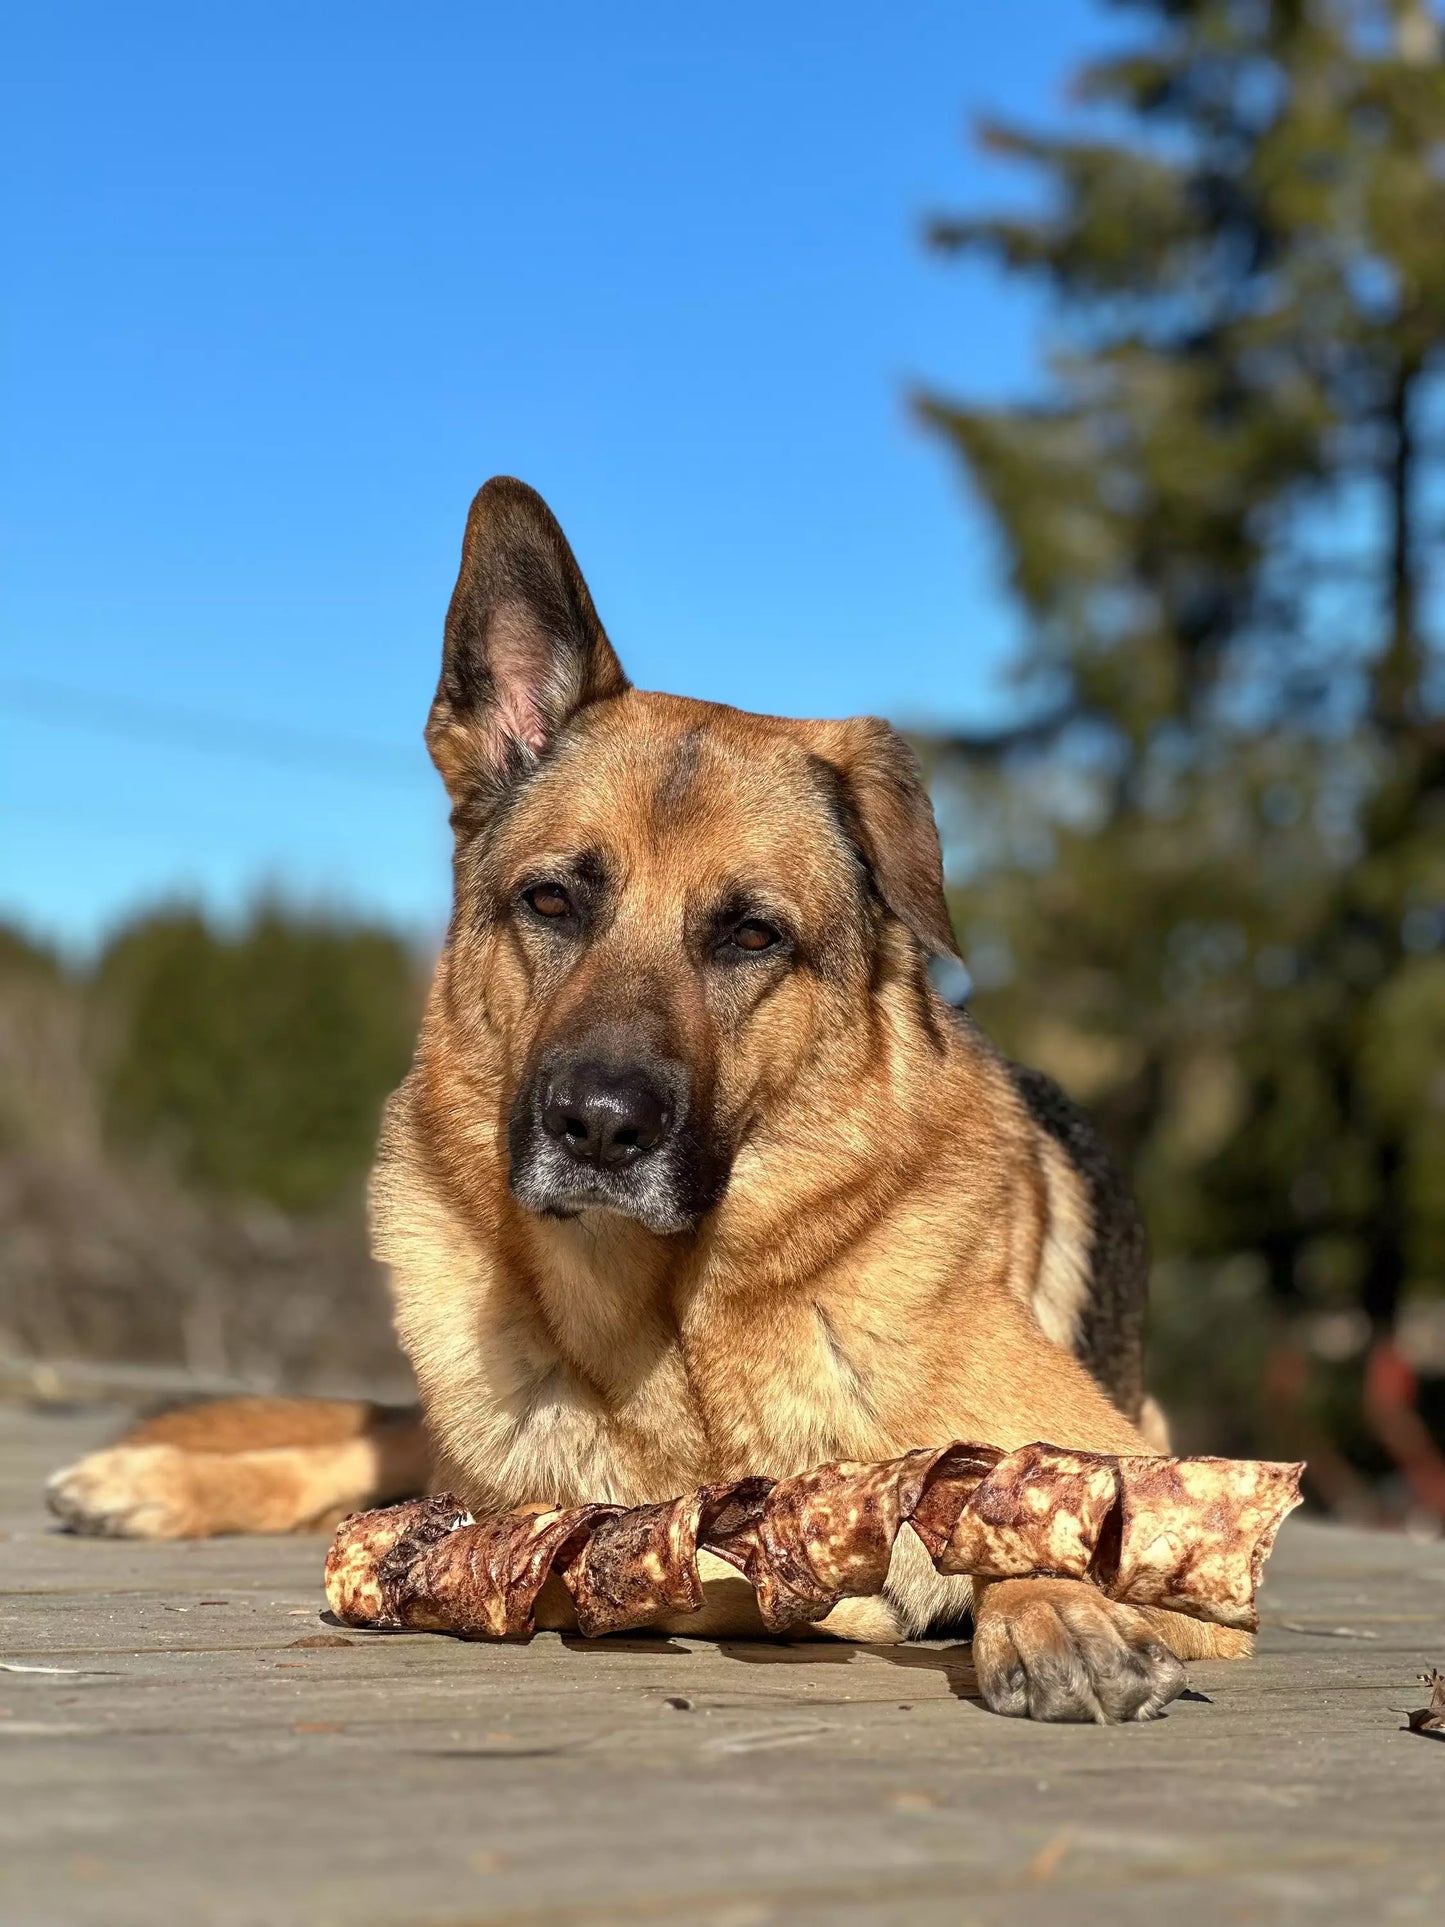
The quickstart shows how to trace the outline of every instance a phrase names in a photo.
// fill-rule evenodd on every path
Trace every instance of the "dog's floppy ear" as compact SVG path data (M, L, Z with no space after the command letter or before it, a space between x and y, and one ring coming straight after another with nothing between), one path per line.
M845 825L887 908L901 920L932 955L960 957L944 894L941 845L935 819L916 756L904 738L888 724L874 717L818 724L817 751L826 764Z
M441 677L426 725L426 744L453 800L486 805L535 764L557 732L585 704L622 693L628 685L566 538L537 492L511 477L494 477L477 493L468 515L459 574L447 613Z

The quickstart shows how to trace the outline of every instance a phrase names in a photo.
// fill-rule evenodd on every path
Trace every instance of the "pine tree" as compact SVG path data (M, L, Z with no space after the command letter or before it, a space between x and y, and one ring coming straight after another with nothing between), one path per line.
M921 413L956 451L994 526L1028 630L1018 670L1024 723L993 738L952 736L932 749L959 870L956 903L986 1025L1093 1103L1137 1174L1158 1253L1162 1373L1189 1435L1232 1447L1269 1443L1260 1382L1271 1336L1286 1319L1327 1358L1355 1356L1410 1303L1445 1295L1445 687L1438 647L1445 504L1445 73L1438 20L1419 0L1129 0L1135 44L1076 77L1082 133L1044 134L988 123L981 138L1034 172L1045 192L1042 213L939 221L931 240L943 252L980 251L1048 289L1053 319L1044 393L1022 405L988 409L927 395ZM1318 1369L1313 1393L1324 1425L1351 1450L1365 1451L1351 1408Z
M296 1213L355 1202L372 1157L381 1105L407 1068L420 1002L418 963L402 939L390 931L262 902L237 930L218 929L198 912L181 908L144 915L114 935L99 958L90 991L99 1046L103 1122L113 1152L158 1155L185 1181L205 1193L261 1200Z

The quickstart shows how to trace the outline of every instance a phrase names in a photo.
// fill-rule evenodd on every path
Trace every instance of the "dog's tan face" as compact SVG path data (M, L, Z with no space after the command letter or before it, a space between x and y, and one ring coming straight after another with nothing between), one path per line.
M660 1233L691 1227L718 1198L750 1115L800 1077L831 1025L865 994L874 920L864 874L839 815L831 769L809 745L804 726L765 723L709 706L632 692L584 710L466 858L458 942L476 950L474 970L516 1075L507 1110L514 1195L537 1212L569 1215L596 1205L626 1212Z
M505 1129L513 1195L538 1214L570 1217L596 1208L623 1213L662 1235L692 1229L718 1201L752 1120L808 1078L810 1066L866 1014L880 947L904 923L921 972L926 949L951 949L934 824L908 749L884 724L787 722L628 689L565 544L541 501L516 483L491 483L474 504L428 739L453 796L457 849L447 1017L463 1054L487 1031L508 1068L496 1128Z

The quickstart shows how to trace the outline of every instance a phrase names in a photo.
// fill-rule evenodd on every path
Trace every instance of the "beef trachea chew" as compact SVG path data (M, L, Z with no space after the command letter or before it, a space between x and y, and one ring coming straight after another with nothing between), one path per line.
M1010 1451L958 1441L880 1463L833 1462L779 1481L758 1477L704 1487L671 1501L629 1508L608 1504L514 1512L477 1520L448 1493L351 1516L339 1527L325 1567L328 1603L346 1625L429 1630L472 1638L518 1638L531 1634L538 1595L551 1577L565 1585L585 1637L634 1630L704 1605L697 1555L712 1552L751 1583L765 1629L779 1632L823 1618L841 1600L882 1591L896 1538L906 1526L921 1540L939 1573L987 1578L1054 1577L1089 1581L1120 1603L1160 1607L1227 1626L1254 1630L1256 1589L1280 1524L1299 1499L1300 1464L1093 1454L1036 1443Z

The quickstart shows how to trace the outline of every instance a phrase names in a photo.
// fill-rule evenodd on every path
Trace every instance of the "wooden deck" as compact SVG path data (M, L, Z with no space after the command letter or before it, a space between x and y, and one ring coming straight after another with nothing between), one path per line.
M1259 1660L1193 1668L1191 1696L1153 1726L1123 1729L1043 1728L991 1717L974 1700L967 1648L717 1647L681 1640L560 1641L496 1648L422 1636L339 1634L320 1620L320 1540L229 1541L154 1547L75 1540L52 1531L37 1499L43 1472L113 1432L117 1415L41 1413L0 1405L0 1916L6 1923L439 1923L848 1923L1420 1920L1445 1918L1445 1746L1401 1731L1423 1667L1445 1663L1445 1547L1292 1521L1272 1564Z

